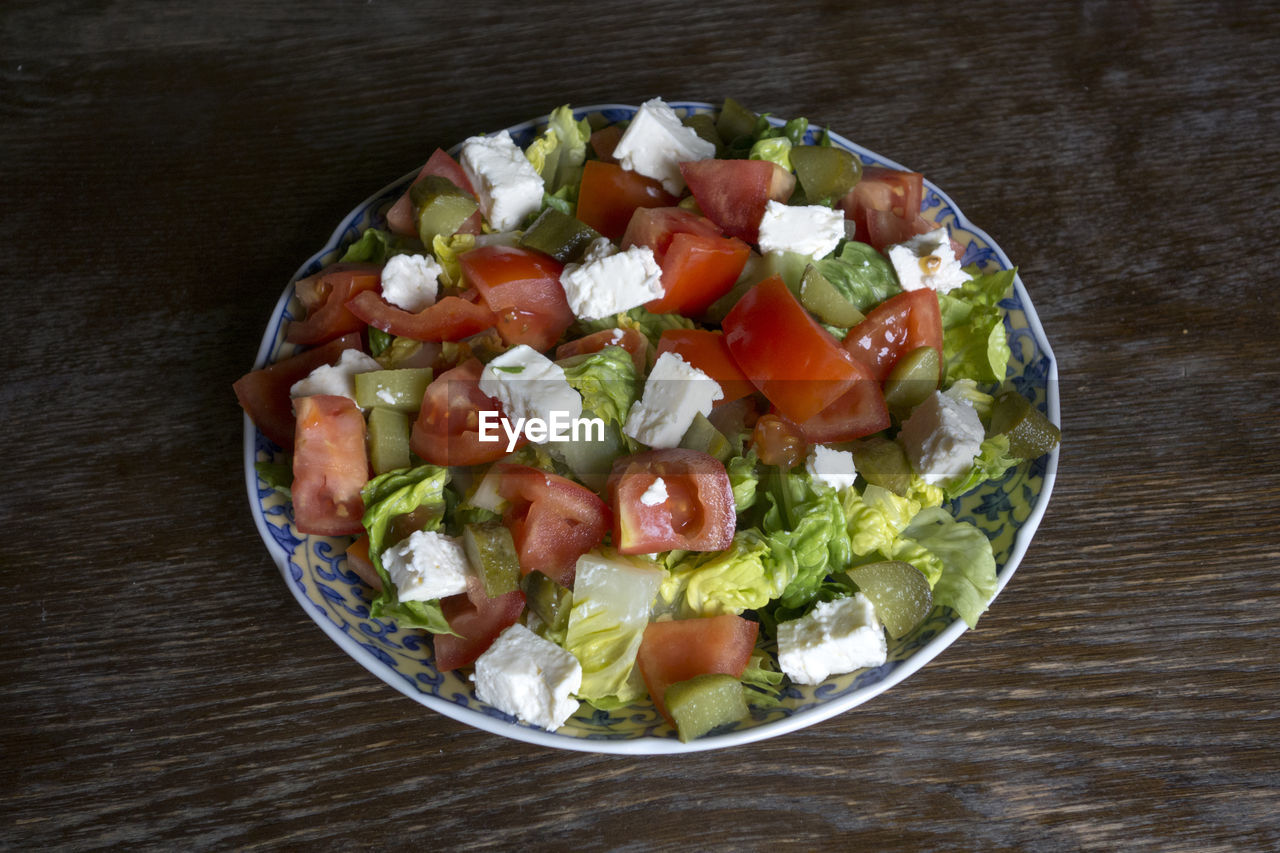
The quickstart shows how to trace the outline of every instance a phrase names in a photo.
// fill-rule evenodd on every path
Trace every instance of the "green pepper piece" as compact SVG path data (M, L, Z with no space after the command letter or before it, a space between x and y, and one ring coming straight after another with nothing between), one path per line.
M687 742L706 734L715 728L747 717L749 712L742 683L731 675L722 673L706 673L671 685L666 689L663 700L669 715L674 722L681 742Z
M725 145L730 145L734 140L744 137L749 137L753 135L758 117L754 112L748 110L732 98L726 98L716 121L716 130Z
M913 472L904 450L897 442L880 436L874 436L858 443L851 448L857 472L868 482L889 490L900 496L905 496L910 488Z
M851 327L863 321L865 317L814 265L809 264L805 269L800 282L799 295L802 305L821 320L831 325L847 328Z
M816 146L796 146L790 153L791 164L806 198L815 204L824 199L838 199L847 194L860 179L862 170L861 162L851 153L841 148Z
M368 434L367 438L370 462L375 474L379 475L389 471L410 467L410 449L409 445L411 426L409 418L405 413L385 406L376 406L371 409L368 418Z
M354 381L357 405L365 409L380 407L392 409L405 413L417 412L421 407L426 388L432 380L433 372L430 368L401 368L397 369L371 371L354 375Z
M886 406L895 417L905 418L913 408L926 400L937 389L941 379L942 367L938 351L931 346L925 345L909 351L898 359L884 381L883 389Z
M462 224L479 209L477 200L446 178L429 174L410 188L410 198L413 204L419 237L425 246L431 246L436 236L448 237L455 233Z
M577 261L582 257L589 245L601 235L580 220L553 207L547 207L530 225L519 240L521 246L547 254L562 264Z
M728 440L707 418L699 412L682 438L679 445L680 448L694 450L713 456L723 463L727 462L733 455L732 449Z
M1061 439L1061 430L1020 394L1012 390L1006 390L997 396L993 405L989 435L997 435L1003 433L1008 436L1010 455L1024 459L1035 459L1053 449Z
M515 591L520 585L520 566L512 535L506 526L500 521L495 520L481 523L464 525L462 533L463 546L469 561L480 577L487 595L492 598Z

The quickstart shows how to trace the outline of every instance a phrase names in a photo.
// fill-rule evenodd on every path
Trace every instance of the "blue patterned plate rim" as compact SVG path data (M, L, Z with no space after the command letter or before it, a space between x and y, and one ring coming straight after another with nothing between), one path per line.
M258 444L264 440L247 416L243 417L245 483L256 527L291 593L316 624L346 653L385 683L432 710L480 730L542 746L588 752L637 755L681 753L737 746L793 732L850 710L906 679L950 646L968 627L952 613L946 626L905 658L859 677L860 686L828 700L815 694L816 701L779 719L683 743L669 733L664 737L649 734L622 740L600 739L547 731L517 723L504 715L484 713L421 690L320 612L293 578L290 555L271 532L255 467ZM350 212L335 229L325 246L301 265L278 300L256 356L255 369L267 365L280 350L283 330L297 280L318 270L359 231L359 225L377 205L403 190L417 174L417 169L383 187ZM998 566L996 598L1005 587L1024 556L1045 513L1056 477L1059 447L1039 461L1042 480L1026 519L1019 525L1004 560ZM1023 313L1038 360L1044 363L1043 409L1054 423L1061 423L1057 365L1040 321L1019 275L1014 280L1016 307ZM925 178L926 206L940 206L954 215L956 225L985 245L982 253L1006 270L1013 264L986 232L972 224L946 194ZM859 155L863 162L899 169L907 168L829 130L832 142ZM634 113L636 106L609 103L574 108L575 116L599 115L624 117ZM698 101L668 101L677 112L714 112L717 105ZM547 115L506 128L516 138L546 123ZM769 120L778 127L786 122L770 115Z

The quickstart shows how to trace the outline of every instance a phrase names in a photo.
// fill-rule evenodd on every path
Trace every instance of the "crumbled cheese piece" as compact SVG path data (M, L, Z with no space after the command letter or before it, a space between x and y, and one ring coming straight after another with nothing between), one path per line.
M857 474L853 454L849 451L840 451L818 444L813 446L806 461L806 469L814 480L823 483L837 490L854 486Z
M348 349L343 351L337 363L333 365L322 365L314 369L309 375L290 386L290 398L319 395L344 396L355 400L354 375L383 369L375 359L358 349Z
M579 708L579 702L571 696L581 688L583 668L572 654L554 643L539 636L517 622L504 630L475 663L474 681L477 698L526 723L552 731L560 727Z
M393 256L386 261L381 274L381 290L383 298L389 303L406 311L416 313L434 304L438 293L438 279L444 272L443 268L435 258L417 254L401 254Z
M777 624L777 635L779 667L796 684L819 684L831 675L848 673L860 668L879 666L887 661L887 643L884 631L876 616L873 603L860 591L853 596L819 603L805 617Z
M622 167L662 182L665 189L674 195L679 195L686 186L679 169L679 163L711 158L715 156L715 144L700 138L693 129L684 125L672 108L660 99L653 99L644 103L634 115L614 150L614 156Z
M758 243L761 252L791 252L810 256L816 259L831 253L845 236L845 218L842 211L818 205L802 206L791 206L770 199L766 205L759 227Z
M913 468L926 483L933 485L943 484L966 473L980 449L985 433L981 420L971 404L940 391L936 391L914 408L900 430L899 439Z
M646 382L641 399L633 404L623 429L625 434L653 448L672 448L678 445L698 413L710 415L714 402L723 398L723 392L719 384L704 372L691 365L675 352L668 351L659 356Z
M544 186L542 178L505 129L492 136L475 136L464 141L459 159L460 164L474 188L485 219L495 231L509 231L518 227L526 217L540 209Z
M667 500L669 496L665 481L661 477L657 477L641 496L640 501L643 505L652 507L662 504Z
M896 272L903 289L908 291L928 288L944 294L970 280L969 274L964 271L951 246L948 229L944 226L913 237L906 241L888 247L887 255Z
M496 399L502 404L503 412L510 421L538 418L548 423L552 422L554 413L560 413L561 419L575 420L582 416L582 400L580 394L570 386L561 367L528 345L517 345L484 365L478 387L485 394Z
M442 598L465 592L467 587L467 577L473 573L460 540L437 532L420 530L382 552L381 561L395 586L400 601L424 601Z
M593 242L581 264L566 264L560 278L569 305L575 316L584 320L605 318L662 297L665 291L661 282L662 271L649 247L635 244L624 251L612 251L613 245L606 237Z

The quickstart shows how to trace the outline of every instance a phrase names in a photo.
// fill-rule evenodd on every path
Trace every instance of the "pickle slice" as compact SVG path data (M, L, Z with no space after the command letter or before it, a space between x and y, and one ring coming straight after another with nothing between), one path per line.
M684 449L695 450L713 456L723 463L727 462L733 455L732 449L728 440L707 418L699 412L682 438L679 446Z
M847 194L860 179L862 170L861 163L853 154L841 148L805 145L794 147L790 153L792 166L806 198L812 203L817 203L824 199L838 199Z
M865 317L814 265L810 264L805 268L800 281L799 295L802 305L821 320L831 325L849 328L863 321Z
M865 596L872 602L877 615L892 639L897 639L907 634L923 621L932 608L932 593L926 576L910 563L899 561L881 561L849 569L847 573Z
M370 371L354 375L355 397L357 405L366 409L381 407L405 413L416 412L420 409L427 385L431 382L433 372L431 368L400 368L396 369Z
M1007 434L1009 440L1010 454L1022 459L1034 459L1050 451L1060 442L1061 430L1020 394L1012 390L1006 390L998 395L994 401L991 418L990 435Z
M521 579L520 586L526 597L526 606L544 625L546 634L563 636L567 629L572 603L572 594L570 590L560 585L539 571L531 571Z
M880 436L874 436L859 443L852 448L856 470L866 481L889 490L900 496L905 496L910 488L913 472L904 450L897 442Z
M520 569L517 552L511 533L501 521L464 525L462 536L463 544L468 560L479 576L485 588L486 594L491 598L515 591L520 585Z
M926 344L903 355L894 365L887 377L883 386L885 402L890 412L900 419L905 418L913 408L926 400L938 387L941 377L941 360L936 349Z
M446 178L429 174L410 188L410 196L415 212L415 219L419 236L424 245L431 246L436 236L449 237L479 208L477 200Z
M687 742L702 736L720 726L745 718L749 713L742 683L731 675L720 673L707 673L670 685L663 696L663 701L670 716L674 722L681 742Z
M729 145L739 138L744 137L750 137L754 132L758 116L732 98L726 98L716 120L716 130L725 145Z
M599 238L600 234L580 220L553 207L547 207L534 221L519 239L520 245L549 255L562 264L579 260L593 241Z
M375 474L379 475L389 471L410 467L410 440L411 424L407 414L385 406L376 406L371 409L367 421L367 441L370 464Z

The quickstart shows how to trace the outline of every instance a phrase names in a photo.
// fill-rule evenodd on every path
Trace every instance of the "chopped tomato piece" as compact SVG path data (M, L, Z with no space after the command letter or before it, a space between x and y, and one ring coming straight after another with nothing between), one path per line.
M912 228L919 214L923 195L923 178L920 173L890 169L885 167L869 166L864 168L860 180L847 195L838 202L846 217L855 223L855 240L872 244L877 249L901 240L889 239ZM887 239L889 242L879 243L870 236L869 215L870 211L880 211L896 217L900 223L877 216L877 239Z
M699 316L714 302L731 289L741 273L751 252L747 244L734 237L712 237L683 233L674 236L661 263L664 296L645 305L653 313L679 313L691 316Z
M784 202L793 194L796 180L794 175L782 166L766 160L740 160L705 159L680 164L680 170L701 210L729 235L751 243L757 243L759 226L769 200Z
M511 531L523 574L538 570L566 588L572 588L578 558L601 543L610 528L610 508L594 493L585 487L566 478L531 467L507 463L498 463L498 492L508 503L503 520Z
M508 345L526 344L540 351L548 350L575 320L559 280L563 266L552 258L542 253L517 247L496 245L477 248L458 256L464 276L479 292L484 302L497 316L496 329Z
M712 237L722 237L723 233L719 226L706 217L678 207L654 207L635 210L629 221L620 241L621 248L626 249L633 245L647 246L653 251L657 262L661 264L675 236L681 233Z
M449 154L442 149L437 148L414 180L414 184L431 175L443 177L468 193L474 195L474 189L462 168ZM387 212L386 217L388 228L394 233L406 236L418 236L410 193L406 190ZM462 224L455 233L476 234L481 233L481 215L478 210Z
M631 355L638 377L643 377L647 362L649 346L647 337L637 329L606 329L561 344L557 349L555 355L557 361L577 355L597 352L608 346L620 346Z
M585 162L576 211L577 218L611 240L618 240L626 230L634 212L639 208L668 207L676 204L677 198L666 191L660 182L602 160L593 160Z
M290 392L292 385L309 375L315 368L336 363L344 350L362 347L359 333L351 333L244 375L232 385L241 406L261 433L286 451L292 451L295 438L295 420Z
M359 577L362 581L376 592L381 592L384 587L370 556L370 549L368 534L363 534L354 539L346 550L347 568Z
M871 310L864 320L849 330L844 340L844 347L855 360L871 369L872 377L882 383L900 357L921 346L932 346L942 359L943 333L939 302L935 291L924 288L893 296Z
M293 465L292 496L296 527L303 533L337 536L362 533L363 504L361 490L370 476L365 441L366 428L363 415L350 398L330 395L315 395L297 399L297 427Z
M750 380L786 417L798 423L808 419L828 406L844 393L857 375L852 359L835 338L818 324L800 304L779 276L774 275L755 286L744 295L726 317L723 323L726 343L735 361Z
M613 123L593 132L590 137L590 145L599 160L609 163L616 163L613 153L623 134L622 128Z
M367 291L361 293L347 304L348 310L365 323L388 333L421 341L456 341L469 337L494 326L498 318L487 306L456 296L446 296L421 311L409 312L392 305L377 293Z
M713 405L718 407L754 393L755 387L738 366L728 348L722 332L702 329L671 329L663 332L658 343L657 356L669 350L679 355L686 361L717 381L725 396Z
M503 435L496 441L480 441L479 412L486 411L503 412L499 402L480 391L479 382L483 367L479 359L471 358L456 367L441 373L428 385L418 417L413 426L410 439L410 449L426 462L436 465L455 466L479 464L496 460L506 454L507 441Z
M521 589L491 598L487 596L479 579L469 576L467 583L467 592L441 599L441 610L451 629L459 635L437 634L433 638L437 669L444 672L470 665L490 647L499 634L517 621L525 605L525 598Z
M807 455L809 442L799 426L775 413L767 413L757 420L752 433L752 444L762 463L790 469L803 462Z
M292 343L309 346L321 343L348 333L363 330L364 322L347 310L346 303L358 294L378 287L381 280L381 269L378 265L339 263L298 281L294 289L307 312L306 319L290 321L285 339Z
M891 422L880 382L875 379L869 367L859 364L858 369L860 373L844 394L823 410L799 425L799 430L807 442L818 444L847 441L873 434L889 427Z
M613 510L613 544L621 554L648 554L674 549L697 551L723 550L731 544L736 527L735 507L731 484L723 464L712 456L697 451L676 448L647 451L615 460L607 488ZM663 482L661 499L645 498L660 477Z
M637 664L655 707L674 726L664 702L665 692L671 685L703 674L722 673L741 678L754 648L759 628L757 623L732 614L723 614L719 616L650 623L646 626L637 655Z

